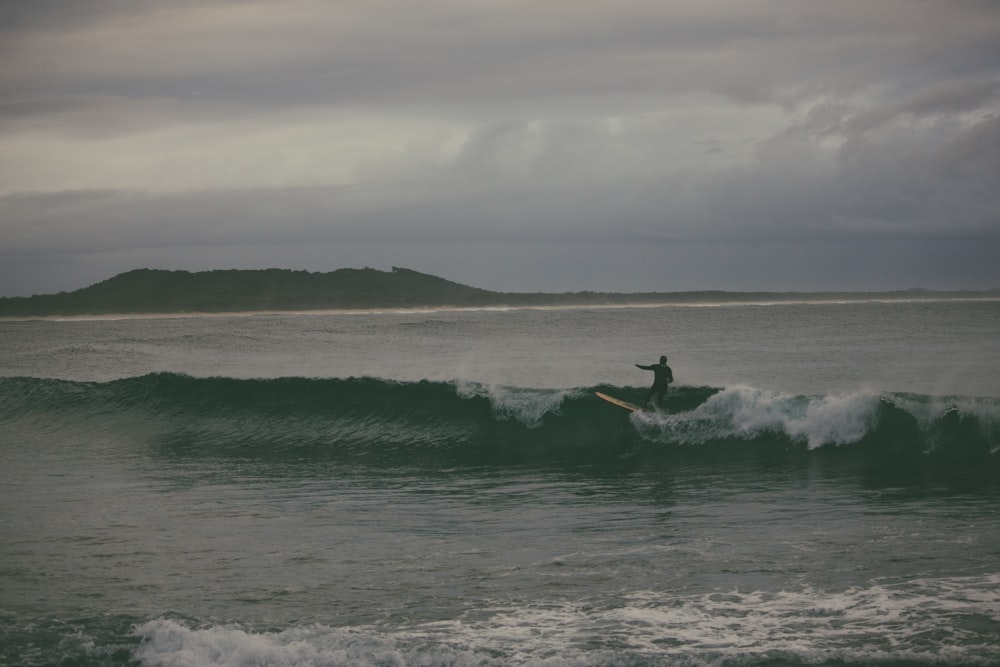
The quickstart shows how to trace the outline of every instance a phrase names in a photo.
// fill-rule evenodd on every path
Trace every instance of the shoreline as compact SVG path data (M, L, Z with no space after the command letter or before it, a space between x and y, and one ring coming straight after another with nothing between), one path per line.
M285 316L304 316L410 314L445 312L482 312L651 309L664 308L772 307L790 305L810 305L899 304L954 302L1000 302L1000 295L982 296L949 296L942 294L923 296L877 296L859 292L856 298L844 295L829 298L817 297L762 299L753 300L721 299L698 301L667 300L652 302L537 304L521 304L470 306L432 306L307 309L278 309L256 310L97 313L0 316L0 322L27 322L32 321L65 322L172 319L235 318Z

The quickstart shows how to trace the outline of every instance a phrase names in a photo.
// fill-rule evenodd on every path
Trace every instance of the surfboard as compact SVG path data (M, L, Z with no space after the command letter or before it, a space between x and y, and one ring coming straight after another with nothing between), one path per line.
M595 395L599 398L613 405L626 410L630 412L641 411L643 408L600 392L595 392Z

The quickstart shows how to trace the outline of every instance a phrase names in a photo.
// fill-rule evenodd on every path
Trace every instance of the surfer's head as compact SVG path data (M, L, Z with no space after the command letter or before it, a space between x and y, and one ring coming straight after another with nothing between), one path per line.
M668 359L667 360L667 356L664 355L660 357L659 362L661 364L666 364Z

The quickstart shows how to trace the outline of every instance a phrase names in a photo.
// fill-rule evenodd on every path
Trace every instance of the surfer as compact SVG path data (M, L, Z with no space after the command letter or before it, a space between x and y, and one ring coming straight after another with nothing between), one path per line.
M654 372L654 381L643 403L644 407L648 405L651 398L655 394L657 398L656 403L657 407L662 407L663 396L668 392L669 387L669 383L673 382L673 377L671 368L667 364L667 356L660 356L659 364L651 365L642 365L636 364L636 367L645 370L650 370Z

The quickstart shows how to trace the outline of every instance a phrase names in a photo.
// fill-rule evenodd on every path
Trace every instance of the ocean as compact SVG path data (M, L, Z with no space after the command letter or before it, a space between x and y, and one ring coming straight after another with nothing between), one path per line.
M607 666L1000 665L1000 300L793 302L789 303L199 315L0 321L0 666L82 665L337 667ZM652 363L667 354L676 381L661 410L630 414L598 400L595 390L641 404L653 375L634 366Z

